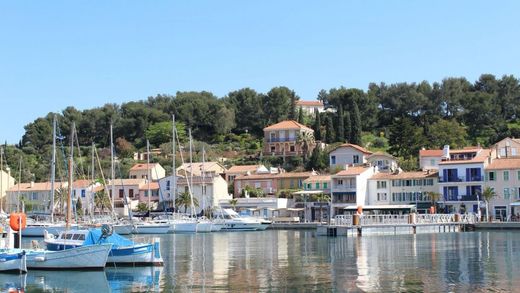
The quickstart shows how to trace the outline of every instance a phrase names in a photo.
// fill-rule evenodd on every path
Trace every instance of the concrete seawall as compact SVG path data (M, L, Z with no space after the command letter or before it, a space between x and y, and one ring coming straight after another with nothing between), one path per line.
M516 229L520 230L520 222L493 222L489 223L482 222L473 224L475 230L501 230L510 229L512 230Z

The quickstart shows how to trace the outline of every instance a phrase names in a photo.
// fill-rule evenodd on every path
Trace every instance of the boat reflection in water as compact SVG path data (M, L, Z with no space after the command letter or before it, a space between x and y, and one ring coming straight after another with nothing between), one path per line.
M26 285L26 274L18 274L4 273L0 273L0 292L19 292L17 291L23 292Z
M57 292L61 291L65 288L67 288L69 292L108 292L109 288L105 273L104 271L56 271L34 270L30 270L27 274L25 292L40 291L48 291L52 292L57 291Z
M160 292L160 284L163 268L161 267L151 267L108 267L105 269L106 277L112 292L127 291L150 292Z

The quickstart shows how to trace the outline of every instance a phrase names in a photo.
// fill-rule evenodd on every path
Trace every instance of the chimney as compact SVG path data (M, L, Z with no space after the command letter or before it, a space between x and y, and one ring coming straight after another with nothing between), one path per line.
M31 181L30 183L30 187L33 188L34 188L34 181Z
M442 159L447 160L451 159L450 158L450 146L448 145L444 145Z
M348 164L345 164L345 166L344 170L348 170L349 166Z

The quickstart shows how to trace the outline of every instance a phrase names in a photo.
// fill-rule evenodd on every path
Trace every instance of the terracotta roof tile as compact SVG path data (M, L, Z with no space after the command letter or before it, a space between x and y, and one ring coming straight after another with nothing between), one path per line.
M157 182L150 182L150 188L151 190L155 190L159 189L159 183ZM139 190L146 190L148 189L148 185L149 184L145 183L139 186Z
M438 172L402 172L398 174L386 173L378 173L373 175L370 179L374 180L375 179L404 179L427 178L431 177L435 178L438 177Z
M318 182L327 181L331 181L331 175L314 175L316 176L311 176L303 181L304 182L308 183L311 182Z
M442 157L443 153L443 150L426 150L428 149L422 150L422 148L419 152L419 156L422 157Z
M360 146L355 144L346 143L338 146L334 149L331 152L343 147L347 148L350 147L351 147L363 153L371 155L373 153Z
M506 159L497 159L493 160L491 164L489 164L486 168L486 170L499 170L516 169L520 169L520 158L508 158Z
M261 165L236 165L231 167L225 172L228 173L244 173L249 171L252 172L257 170Z
M357 166L355 167L350 167L347 169L339 172L332 176L353 176L361 174L372 167Z
M239 176L234 180L256 180L261 179L259 180L266 179L264 180L271 179L275 179L296 178L304 178L312 176L312 172L285 172L287 173L269 174L261 174L243 175Z
M315 131L308 127L293 120L286 120L269 126L264 128L263 130L266 131L273 130L292 129L303 129L314 132Z
M155 168L156 165L158 165L158 163L151 163L149 164L145 163L143 164L139 163L141 164L136 164L129 170L131 171L142 170L146 170Z
M7 190L7 191L14 192L18 191L18 187L19 188L21 192L28 191L50 191L51 189L51 182L37 182L35 183L22 183L14 185L14 186ZM55 190L61 188L62 186L65 187L68 185L67 183L55 182Z
M312 101L298 100L296 103L297 106L319 106L324 107L323 102L319 101Z

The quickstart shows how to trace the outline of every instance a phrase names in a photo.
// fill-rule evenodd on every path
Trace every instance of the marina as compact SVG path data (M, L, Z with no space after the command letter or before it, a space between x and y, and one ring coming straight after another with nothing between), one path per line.
M115 267L93 272L73 271L45 271L33 270L24 275L0 274L0 289L15 284L25 284L26 291L41 289L59 291L67 289L71 292L84 292L96 288L96 292L125 292L130 291L173 292L204 291L208 292L249 291L266 292L291 290L296 291L392 291L467 292L476 290L513 291L520 286L520 282L513 272L520 269L520 258L517 248L520 241L520 233L516 231L494 231L455 233L435 233L396 235L366 235L362 237L317 237L312 230L269 230L254 232L234 232L187 234L166 234L146 237L159 237L161 242L161 252L164 258L164 267ZM23 245L30 245L32 238L23 238Z

